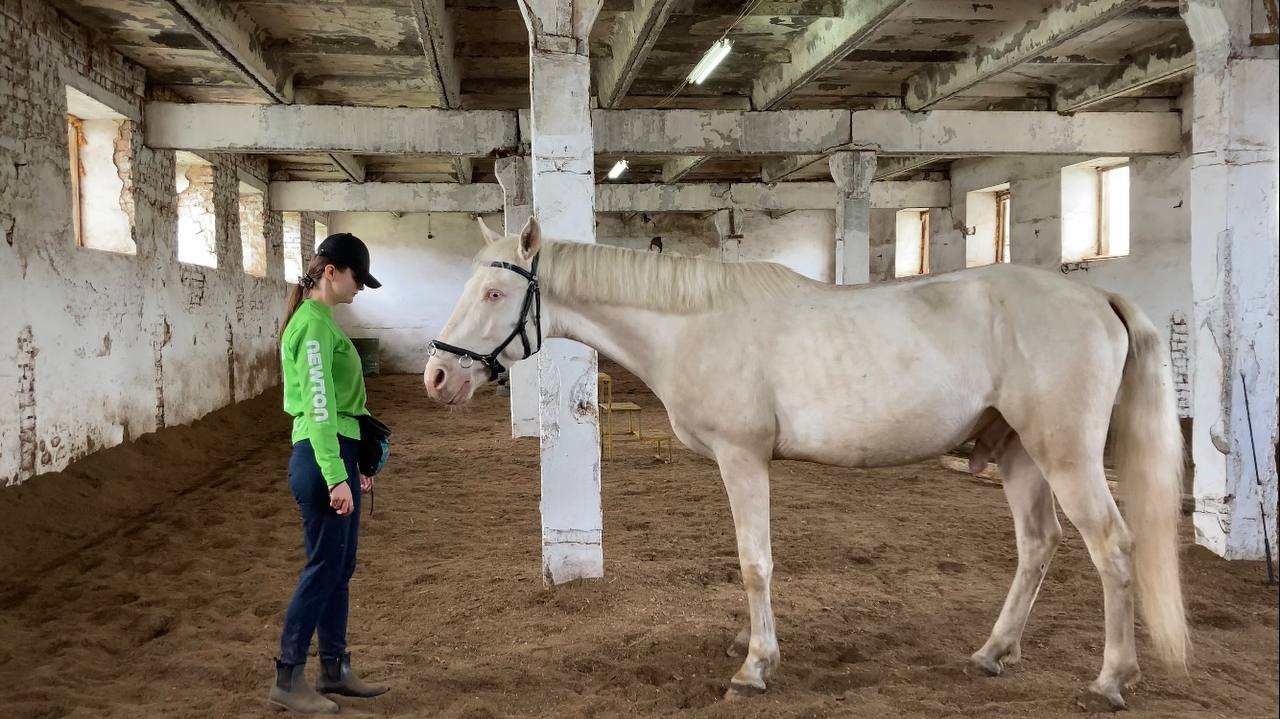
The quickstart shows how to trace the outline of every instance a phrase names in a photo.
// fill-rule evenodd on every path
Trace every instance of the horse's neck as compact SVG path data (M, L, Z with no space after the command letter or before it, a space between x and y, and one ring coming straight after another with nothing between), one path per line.
M657 391L657 373L665 351L665 344L661 338L670 337L682 320L679 316L668 315L647 310L605 304L565 301L552 295L545 297L548 322L547 335L575 340L594 348L619 364Z

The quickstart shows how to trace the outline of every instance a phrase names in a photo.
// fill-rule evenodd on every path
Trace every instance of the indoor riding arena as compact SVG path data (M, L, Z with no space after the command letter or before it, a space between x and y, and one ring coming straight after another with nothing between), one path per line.
M263 717L311 713L397 718L622 717L1074 717L1124 710L1132 717L1275 717L1280 710L1280 605L1276 580L1280 229L1279 11L1271 0L0 0L0 562L0 719Z

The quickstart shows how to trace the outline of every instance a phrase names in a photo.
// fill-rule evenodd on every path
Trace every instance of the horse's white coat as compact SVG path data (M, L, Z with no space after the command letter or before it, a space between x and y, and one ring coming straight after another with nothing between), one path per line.
M783 458L857 467L891 466L939 456L997 421L993 451L1010 476L1006 485L1018 537L1019 569L988 643L971 658L974 667L993 674L1020 657L1020 634L1061 532L1053 510L1055 497L1084 537L1106 591L1106 644L1102 671L1088 694L1106 706L1122 706L1121 688L1137 679L1131 580L1142 588L1147 625L1163 658L1184 664L1188 645L1175 555L1182 448L1169 380L1156 330L1131 302L1042 271L1006 264L916 281L865 287L833 286L806 279L779 266L761 263L728 264L574 243L543 242L533 221L517 240L490 239L440 340L482 352L490 351L517 322L524 281L515 273L486 266L497 258L526 266L539 251L545 334L590 344L641 378L664 403L678 439L694 451L717 461L730 500L751 616L746 660L732 682L731 694L762 690L779 657L770 599L769 460ZM432 356L423 375L430 395L443 401L464 402L487 377L480 369L461 370L450 355ZM1101 454L1116 409L1117 463L1126 484L1132 536L1106 487Z

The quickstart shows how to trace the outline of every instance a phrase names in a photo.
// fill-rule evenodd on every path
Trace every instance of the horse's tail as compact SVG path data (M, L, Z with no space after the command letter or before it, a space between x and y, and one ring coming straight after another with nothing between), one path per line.
M1185 670L1191 648L1179 574L1179 531L1183 467L1183 443L1174 401L1173 384L1166 353L1155 326L1139 308L1123 297L1110 295L1110 304L1128 329L1129 346L1116 408L1112 417L1113 446L1124 513L1133 536L1132 562L1143 618L1156 650L1167 664Z

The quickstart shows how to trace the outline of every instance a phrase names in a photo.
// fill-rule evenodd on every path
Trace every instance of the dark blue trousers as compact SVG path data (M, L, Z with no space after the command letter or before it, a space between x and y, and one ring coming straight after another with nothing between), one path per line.
M358 441L339 435L340 453L347 470L348 482L354 501L353 512L341 517L329 504L329 492L308 439L294 444L289 466L289 483L301 511L306 561L285 616L281 640L279 663L283 665L305 664L313 633L318 635L318 648L320 656L335 657L345 654L349 603L348 586L356 565L361 495L357 462Z

